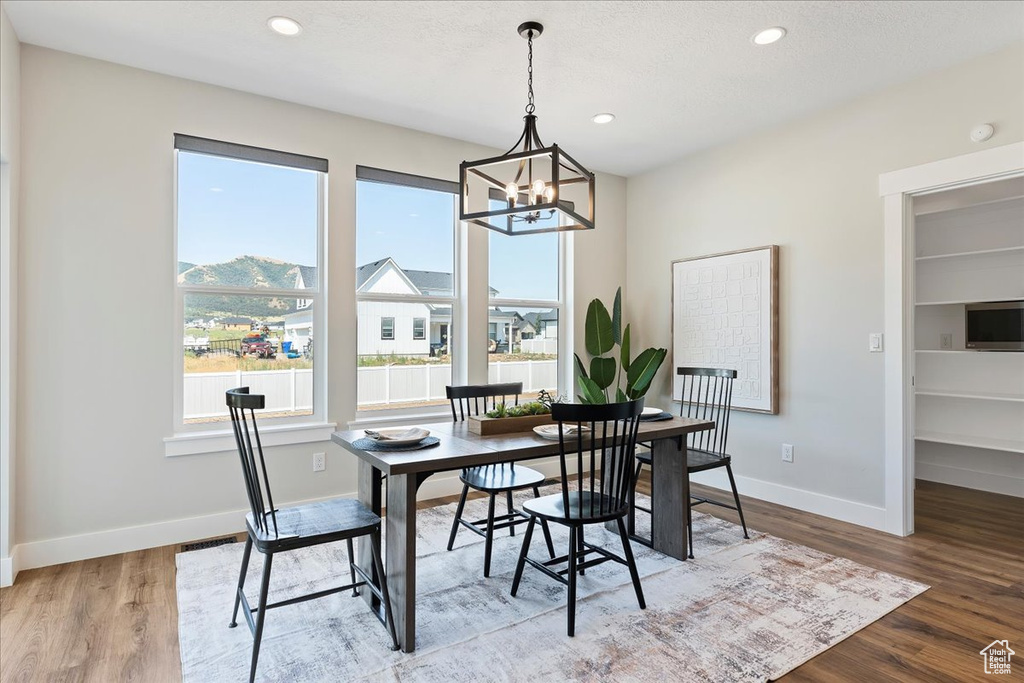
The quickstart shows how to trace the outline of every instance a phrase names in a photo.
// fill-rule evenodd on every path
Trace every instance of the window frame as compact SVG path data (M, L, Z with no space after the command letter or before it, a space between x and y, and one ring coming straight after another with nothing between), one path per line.
M387 316L382 316L380 320L380 340L385 341L395 341L395 317ZM388 337L385 332L388 320L390 323L390 333Z
M452 293L450 297L432 295L365 293L354 292L357 315L355 343L358 347L358 308L361 303L409 303L451 307L451 319L448 324L452 385L466 382L462 371L464 351L455 341L453 332L463 326L464 297L460 253L465 247L458 215L459 187L456 182L407 173L357 165L355 177L357 188L360 181L446 193L451 195L452 207ZM449 413L446 404L410 406L399 403L389 407L366 410L359 406L358 382L354 382L354 400L355 412L351 425L397 422ZM359 227L357 206L355 233L358 242ZM355 283L354 270L360 266L356 258L353 264L353 286ZM359 357L357 349L355 356L357 374ZM425 324L424 338L428 338L428 331Z
M182 343L185 297L190 294L266 297L278 297L311 302L312 334L320 349L328 349L327 328L328 294L326 240L328 203L327 188L328 173L326 160L256 147L175 134L175 145L173 149L172 216L173 329L173 414L171 435L164 438L166 456L229 451L236 447L230 421L188 423L184 422L184 347ZM272 166L283 166L316 172L317 193L316 260L317 282L302 290L286 289L222 287L178 284L179 202L179 156L181 152L226 158ZM321 352L315 356L313 371L313 414L261 418L261 438L265 446L327 441L337 425L327 421L328 412L327 395L328 355ZM185 140L187 146L178 146L179 139Z
M426 339L426 318L420 318L414 317L412 320L412 339L415 341L421 341ZM417 326L419 326L419 332L417 335Z

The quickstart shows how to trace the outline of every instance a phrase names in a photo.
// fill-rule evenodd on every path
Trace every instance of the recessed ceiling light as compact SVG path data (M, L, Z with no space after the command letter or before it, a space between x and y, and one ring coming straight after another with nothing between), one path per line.
M592 116L592 121L597 124L604 124L609 123L615 119L615 115L611 113L600 113Z
M782 27L772 27L761 31L754 35L752 39L753 42L758 45L768 45L778 41L786 35L786 29Z
M281 35L292 36L299 34L302 29L301 25L296 21L290 18L282 16L273 16L268 21L268 25L270 29Z

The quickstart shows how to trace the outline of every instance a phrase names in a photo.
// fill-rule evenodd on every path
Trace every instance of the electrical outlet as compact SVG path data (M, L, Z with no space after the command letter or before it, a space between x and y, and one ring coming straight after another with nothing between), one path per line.
M947 350L952 349L953 345L953 335L950 333L942 333L940 336L940 349Z
M782 444L782 462L792 463L793 459L794 447L790 444Z
M313 472L320 472L325 471L326 467L325 453L313 453Z

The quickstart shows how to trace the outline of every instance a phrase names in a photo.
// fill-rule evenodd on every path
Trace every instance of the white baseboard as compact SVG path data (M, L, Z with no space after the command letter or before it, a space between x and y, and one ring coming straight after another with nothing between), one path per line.
M18 569L23 570L59 564L115 554L130 552L236 533L244 530L244 519L247 508L213 514L160 522L21 544L15 546L18 562ZM313 502L319 498L295 503Z
M0 558L0 587L7 587L12 585L17 575L20 568L18 560L19 554L19 550L18 546L13 546L10 557L6 557Z
M878 530L885 531L885 508L873 506L827 495L743 476L735 475L738 490L741 496L750 497L846 522ZM691 481L726 491L731 498L731 491L726 472L722 469L693 474Z
M18 571L186 542L240 532L244 529L244 517L248 510L240 509L226 512L128 527L16 545L12 550L12 558L0 558L0 586L11 585ZM458 471L436 475L426 480L420 488L417 497L422 500L460 494L462 488ZM542 471L546 476L555 477L561 475L557 458L532 461L529 466ZM356 498L355 491L339 494L344 497ZM292 501L291 504L313 502L321 498L301 501Z
M918 461L915 465L915 475L918 479L1018 497L1024 497L1024 478L1008 475L995 474L931 463L926 463Z

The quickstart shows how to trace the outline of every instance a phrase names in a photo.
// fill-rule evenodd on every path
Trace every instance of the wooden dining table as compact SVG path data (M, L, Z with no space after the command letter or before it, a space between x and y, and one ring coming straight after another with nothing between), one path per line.
M382 511L381 478L387 474L387 494L385 524L385 568L399 643L404 652L415 650L416 558L416 497L418 486L431 475L475 466L555 456L559 454L559 442L540 438L531 431L488 436L471 433L466 422L422 425L441 440L437 446L420 450L393 452L360 449L352 444L365 436L363 431L337 431L332 436L333 441L358 457L358 498L378 515ZM687 558L687 508L689 500L689 483L684 452L681 447L688 434L714 428L714 421L673 417L667 420L640 422L638 441L652 445L652 493L658 504L653 507L651 543L654 549L680 560ZM360 541L359 562L367 572L371 572L368 536ZM363 596L376 609L376 600L368 590Z

